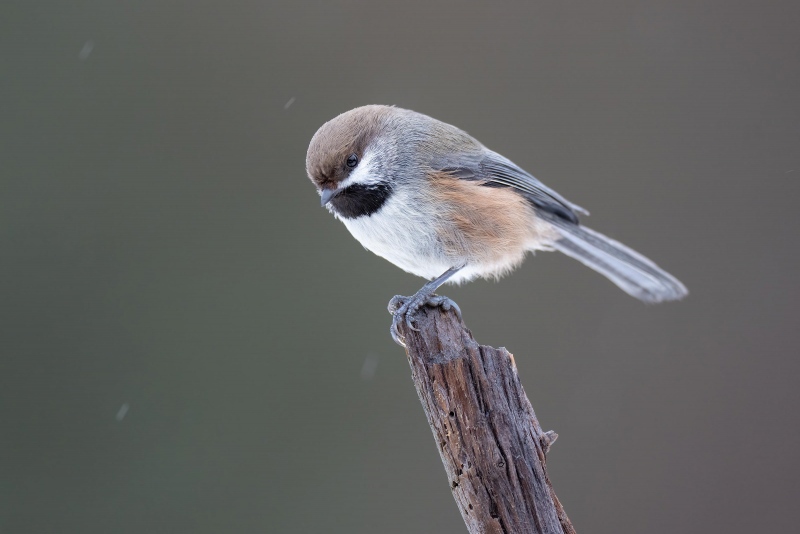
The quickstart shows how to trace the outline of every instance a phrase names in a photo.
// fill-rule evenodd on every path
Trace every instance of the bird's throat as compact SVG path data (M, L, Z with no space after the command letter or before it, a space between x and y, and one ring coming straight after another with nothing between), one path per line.
M329 205L334 212L343 218L350 219L371 215L378 211L385 203L392 194L392 189L390 185L385 183L378 183L376 184L354 184L344 189L331 200Z

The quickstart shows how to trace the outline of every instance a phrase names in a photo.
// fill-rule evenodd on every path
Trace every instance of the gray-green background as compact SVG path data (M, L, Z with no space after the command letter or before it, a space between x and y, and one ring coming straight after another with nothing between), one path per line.
M422 282L363 249L320 204L303 170L306 146L318 126L342 111L371 102L412 108L460 126L593 213L585 223L644 252L687 283L692 295L681 303L646 307L566 256L541 253L499 284L482 281L443 291L458 301L479 342L506 346L515 354L522 380L544 427L561 435L548 460L553 485L580 533L789 532L800 522L799 342L800 3L748 1L568 1L434 4L429 2L109 1L39 2L3 0L0 14L0 532L16 533L465 532L400 350L389 338L386 303L393 294L414 292Z

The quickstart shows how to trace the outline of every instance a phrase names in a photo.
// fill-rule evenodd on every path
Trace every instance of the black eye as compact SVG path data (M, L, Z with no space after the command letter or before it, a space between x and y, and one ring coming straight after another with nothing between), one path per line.
M352 168L356 167L359 161L359 159L357 155L356 154L352 154L347 158L346 163L347 167Z

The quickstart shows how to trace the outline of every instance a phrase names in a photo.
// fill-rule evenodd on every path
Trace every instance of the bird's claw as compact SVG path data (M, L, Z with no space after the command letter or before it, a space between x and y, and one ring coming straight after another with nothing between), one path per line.
M448 297L438 295L434 295L428 300L427 304L430 306L436 307L436 306L440 307L445 311L453 311L461 321L463 319L462 314L460 308L457 303Z
M422 306L440 307L445 311L454 311L461 320L461 311L458 305L454 301L447 297L433 294L422 294L418 293L411 297L397 295L391 299L388 305L389 312L393 314L393 320L391 328L391 334L396 343L405 347L404 339L401 335L398 328L401 321L404 321L407 328L414 331L420 331L414 324L414 317Z
M394 315L395 313L403 304L409 297L407 297L400 295L395 295L389 302L387 307L390 314Z

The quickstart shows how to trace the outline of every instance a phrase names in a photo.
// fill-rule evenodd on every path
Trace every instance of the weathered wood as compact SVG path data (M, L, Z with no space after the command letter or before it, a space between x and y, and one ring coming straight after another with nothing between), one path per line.
M416 332L401 326L414 383L436 442L455 500L470 533L552 534L574 534L574 530L551 486L545 467L545 454L557 436L554 432L543 432L519 380L513 356L505 349L479 345L456 313L426 308L419 311L415 319Z

